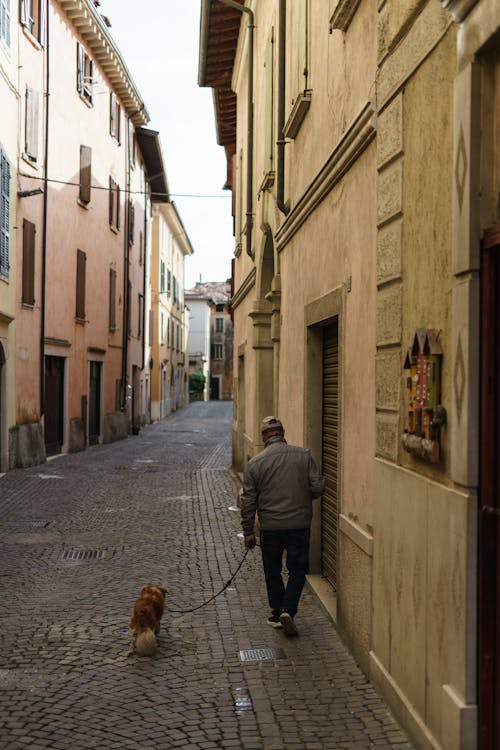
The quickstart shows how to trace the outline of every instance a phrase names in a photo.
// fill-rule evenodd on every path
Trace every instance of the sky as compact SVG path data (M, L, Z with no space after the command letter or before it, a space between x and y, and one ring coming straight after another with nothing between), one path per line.
M231 211L231 192L223 189L227 167L224 149L217 145L212 90L197 85L198 69L200 0L111 0L101 0L99 11L111 20L110 33L145 104L151 119L147 127L159 131L171 198L176 205L195 253L185 259L185 288L191 288L198 281L222 281L230 277L234 245ZM218 196L214 197L186 197L182 196Z

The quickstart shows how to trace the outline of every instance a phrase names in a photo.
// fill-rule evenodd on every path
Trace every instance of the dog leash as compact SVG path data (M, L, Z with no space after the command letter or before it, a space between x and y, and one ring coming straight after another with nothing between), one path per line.
M168 606L168 612L175 614L185 614L194 612L210 603L227 589L230 585L238 573L242 566L250 550L246 549L242 558L235 571L220 590L203 603L195 607L187 609L181 610L172 609Z

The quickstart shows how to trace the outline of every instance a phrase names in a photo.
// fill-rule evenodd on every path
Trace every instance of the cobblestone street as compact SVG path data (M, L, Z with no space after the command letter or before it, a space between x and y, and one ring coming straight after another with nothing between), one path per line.
M251 552L231 586L213 602L189 615L174 612L201 604L224 585L244 555L238 515L234 510L238 486L230 470L231 403L195 403L124 441L57 458L41 466L11 472L0 479L0 574L1 578L0 743L1 750L77 750L91 748L125 750L208 750L212 748L242 748L246 750L331 750L380 748L409 750L410 744L341 642L332 623L314 594L306 588L297 620L300 638L290 639L266 625L268 613L259 550ZM148 583L164 583L170 590L156 658L128 657L128 621L141 587Z

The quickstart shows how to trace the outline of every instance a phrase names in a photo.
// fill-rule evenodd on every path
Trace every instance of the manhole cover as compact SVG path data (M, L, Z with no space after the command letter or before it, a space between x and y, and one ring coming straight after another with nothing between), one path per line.
M266 660L271 660L286 659L286 655L283 649L263 648L256 648L258 649L240 650L240 660L243 662L252 662Z
M73 548L62 551L61 559L67 561L95 560L99 560L103 558L105 554L105 551L101 549L90 549Z

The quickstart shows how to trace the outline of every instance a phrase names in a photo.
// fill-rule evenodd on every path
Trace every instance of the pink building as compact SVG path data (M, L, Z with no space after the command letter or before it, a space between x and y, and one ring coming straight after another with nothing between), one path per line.
M90 0L52 0L38 3L20 2L20 29L21 153L19 159L17 222L17 307L15 315L16 425L9 433L10 466L28 466L43 461L48 454L85 449L89 445L124 437L149 419L148 331L149 275L148 267L151 203L168 201L158 134L145 128L150 117L108 29L107 21Z

